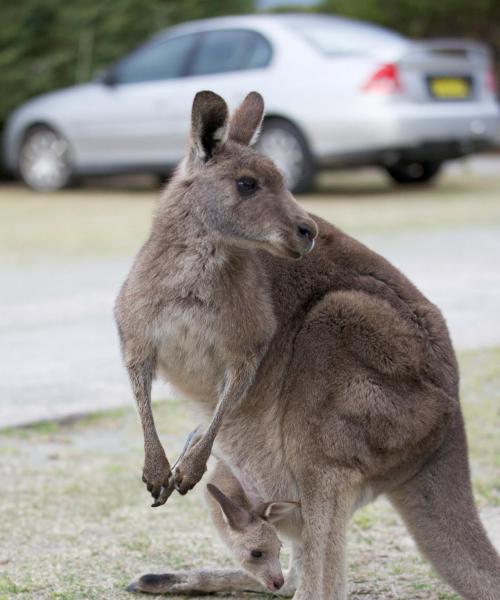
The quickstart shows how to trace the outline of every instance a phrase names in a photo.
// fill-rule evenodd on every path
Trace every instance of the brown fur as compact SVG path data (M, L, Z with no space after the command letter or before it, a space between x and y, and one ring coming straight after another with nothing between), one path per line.
M479 522L470 487L466 445L458 396L458 368L444 321L438 309L386 260L328 223L306 214L292 199L274 165L247 146L262 117L255 94L248 96L230 124L221 124L226 104L216 95L205 92L194 101L191 151L160 200L149 239L139 254L118 299L116 310L124 356L138 403L145 439L144 478L157 503L164 503L175 486L183 494L202 478L211 449L252 502L290 500L301 506L277 525L280 532L293 540L297 551L292 571L300 574L294 600L344 600L346 596L345 569L345 532L350 517L359 506L381 493L387 493L407 522L420 547L446 581L467 600L498 600L500 596L500 563ZM150 405L150 381L157 371L214 416L204 434L186 450L172 474L155 430ZM248 197L241 197L236 181L243 177L256 178L259 188ZM249 579L242 573L226 577L223 585L243 590ZM173 591L160 577L148 591ZM315 250L307 254L319 226Z

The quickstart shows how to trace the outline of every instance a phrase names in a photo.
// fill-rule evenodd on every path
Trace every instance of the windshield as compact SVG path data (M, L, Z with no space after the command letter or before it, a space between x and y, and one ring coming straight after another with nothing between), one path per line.
M390 46L399 45L405 41L403 37L391 31L361 23L354 23L333 18L319 20L312 22L294 23L293 28L301 34L312 45L322 53L327 55L350 54L365 54L375 52Z

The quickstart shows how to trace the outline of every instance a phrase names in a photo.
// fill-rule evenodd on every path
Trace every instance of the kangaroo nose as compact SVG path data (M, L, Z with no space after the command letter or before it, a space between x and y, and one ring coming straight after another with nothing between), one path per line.
M281 577L274 579L273 582L274 589L279 590L284 584L284 579L281 575Z
M311 240L311 241L315 239L317 235L317 228L315 224L311 221L310 223L302 222L297 226L298 232L300 236L305 238Z

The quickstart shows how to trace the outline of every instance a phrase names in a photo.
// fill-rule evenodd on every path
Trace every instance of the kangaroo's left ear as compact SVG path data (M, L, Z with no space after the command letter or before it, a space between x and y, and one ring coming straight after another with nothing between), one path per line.
M191 120L191 154L205 163L223 143L227 139L228 125L228 109L226 103L223 98L211 91L201 91L196 94L193 102Z
M270 502L262 504L254 511L256 515L272 523L279 521L286 516L292 511L300 506L300 504L296 502Z
M229 139L243 145L250 145L256 141L262 122L264 114L264 102L262 97L258 92L252 91L245 98L234 114L231 119L229 131Z
M246 528L252 520L252 514L245 508L237 504L223 493L218 487L210 483L207 486L207 490L218 503L222 510L223 516L230 527L235 530L240 531Z

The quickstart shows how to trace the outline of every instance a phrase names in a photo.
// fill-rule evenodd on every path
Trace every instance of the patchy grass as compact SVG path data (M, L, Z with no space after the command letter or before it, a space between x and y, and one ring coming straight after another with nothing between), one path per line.
M3 261L29 262L46 258L61 260L80 258L113 257L130 256L136 251L146 236L150 225L152 209L159 194L158 189L74 189L52 194L35 194L19 184L0 187L0 253ZM353 234L409 228L444 228L466 226L498 226L500 222L500 177L459 174L443 176L435 186L402 188L392 187L381 174L370 172L327 173L320 178L317 193L298 198L306 208Z
M127 256L135 252L146 236L150 226L152 209L159 192L134 190L128 191L75 189L53 194L37 194L20 185L0 187L0 253L3 261L28 262L41 259L62 260L70 259Z
M142 573L231 564L210 523L202 501L200 485L184 498L175 494L163 508L153 510L141 480L142 448L140 427L134 409L130 407L66 422L48 423L0 432L0 591L0 599L131 600L124 590L129 581ZM386 501L380 500L355 514L349 536L351 599L360 600L459 600L447 587L436 579L428 565L419 558L398 517ZM461 354L463 402L470 442L475 489L480 506L491 511L500 505L500 437L497 433L500 422L500 348ZM182 447L184 437L193 427L193 417L185 405L173 399L155 405L160 434L172 458Z
M464 412L468 433L474 482L480 506L495 506L500 507L500 437L499 433L500 421L500 348L487 350L461 353L461 360L462 394L464 399Z
M483 177L473 174L448 174L441 177L434 186L411 186L404 188L390 185L382 174L375 173L359 174L355 172L325 174L321 181L321 185L316 194L298 198L310 212L317 214L355 236L368 232L388 232L404 229L420 230L439 229L448 229L475 226L498 226L500 222L500 177Z

